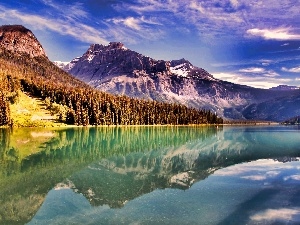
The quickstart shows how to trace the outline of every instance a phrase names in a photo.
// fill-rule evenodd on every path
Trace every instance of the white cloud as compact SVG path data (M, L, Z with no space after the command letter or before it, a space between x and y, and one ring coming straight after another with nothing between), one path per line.
M250 176L242 176L241 178L249 180L258 181L266 180L267 178L267 176L263 175L252 175Z
M206 12L205 8L203 7L202 7L201 3L196 3L198 2L194 1L192 3L191 1L190 8L193 9L194 9L198 11L203 14L207 13Z
M107 21L108 23L111 22L117 25L121 24L134 30L140 31L143 30L148 29L148 25L161 25L160 23L152 19L147 19L143 16L141 17L136 18L134 17L128 17L124 19L122 18L116 18L108 19Z
M290 28L286 28L268 29L264 29L252 28L254 29L249 29L246 31L247 33L248 34L261 37L265 39L284 40L300 40L300 34L292 34Z
M265 72L265 69L263 68L258 68L252 67L250 68L240 69L239 72L252 73L260 73Z
M300 175L298 174L294 175L292 175L290 176L284 177L285 182L286 181L291 179L292 180L300 181Z
M262 63L260 64L264 66L269 66L273 61L274 60L263 59L258 62Z
M269 171L265 173L267 174L266 175L270 177L275 177L281 173L278 171Z
M279 74L272 70L270 70L263 74L265 77L276 77L281 76Z
M279 74L272 70L268 70L268 71L263 68L255 67L252 67L248 68L240 69L239 72L248 73L259 74L266 77L278 77L279 75Z
M285 43L280 46L288 46L289 44L290 43Z
M265 89L273 87L284 84L288 84L293 81L292 79L278 78L278 77L277 73L271 71L267 71L269 72L264 73L259 76L252 76L250 77L242 74L236 73L212 73L215 78L227 81L234 83L250 86L258 88L263 88Z
M273 178L279 175L281 173L278 171L269 171L265 172L261 171L261 168L260 170L259 168L259 173L263 173L264 174L257 174L251 175L241 176L241 178L249 180L257 181L261 181L266 180L269 178ZM254 167L254 169L258 169L257 167Z
M219 79L228 81L233 82L237 80L238 78L239 80L239 78L238 74L229 73L223 72L219 72L221 73L214 73L212 74L214 77Z
M268 209L262 212L255 214L250 217L251 220L258 221L262 221L266 220L271 221L275 220L290 221L295 221L295 218L293 217L298 217L298 219L296 221L300 222L299 217L300 212L300 208L281 208L277 209Z
M141 29L140 22L139 20L132 17L128 17L130 18L126 18L124 21L124 24L129 27L136 30L140 30Z
M236 9L239 5L239 4L238 0L230 0L230 2L234 9L235 8Z
M123 24L128 27L135 30L141 30L140 22L141 21L133 17L129 17L125 19L120 19L116 18L108 20L108 22L112 21L115 24L121 24L119 23Z
M289 69L285 67L282 67L281 70L286 72L299 73L300 73L300 66L292 68Z
M292 166L288 164L284 164L280 162L269 159L262 159L258 160L246 163L239 164L232 166L219 170L218 170L214 173L215 175L224 176L237 176L242 177L245 179L262 180L265 178L274 178L284 170L294 169L295 167Z

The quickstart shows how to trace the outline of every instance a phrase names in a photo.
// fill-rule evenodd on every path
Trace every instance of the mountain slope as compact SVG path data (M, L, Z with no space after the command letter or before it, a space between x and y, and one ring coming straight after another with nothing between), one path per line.
M300 90L289 90L287 91L258 89L242 85L235 84L216 79L204 69L193 66L190 62L184 59L168 61L160 60L156 60L128 49L122 43L116 42L112 42L106 46L97 44L93 44L81 57L76 58L62 68L81 80L100 90L115 94L124 95L136 98L151 100L156 100L162 102L171 102L183 104L190 107L201 108L205 108L211 110L219 115L234 119L244 119L249 118L243 111L247 106L271 100L276 97L284 97L293 94L300 94ZM251 119L264 119L258 115ZM271 121L279 119L274 117L270 117Z

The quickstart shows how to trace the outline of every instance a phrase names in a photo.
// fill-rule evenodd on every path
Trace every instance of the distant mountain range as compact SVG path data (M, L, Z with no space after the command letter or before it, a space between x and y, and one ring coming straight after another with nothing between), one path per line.
M126 48L121 42L112 42L108 45L92 44L86 52L80 57L75 58L70 63L62 62L55 62L56 65L73 75L77 78L102 91L108 92L113 94L124 95L136 98L160 101L161 102L171 102L183 104L190 107L208 109L228 119L234 119L282 121L288 118L296 116L300 114L300 89L296 87L283 85L269 89L259 89L243 85L236 84L220 80L215 78L205 70L191 64L188 60L184 59L168 61L153 59Z
M277 87L273 87L269 89L272 90L280 90L284 91L291 90L297 90L300 88L296 86L282 85L278 85Z

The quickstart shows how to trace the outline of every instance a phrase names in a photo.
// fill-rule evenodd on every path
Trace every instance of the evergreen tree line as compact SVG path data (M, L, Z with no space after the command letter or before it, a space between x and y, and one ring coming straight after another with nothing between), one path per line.
M2 93L4 92L0 92L0 126L9 124L10 122L10 115L9 104L4 94Z
M60 118L69 124L84 125L140 125L171 124L175 125L184 124L195 124L222 123L223 120L210 111L196 109L177 104L170 104L152 101L135 99L124 96L116 96L99 91L92 88L71 76L58 68L46 58L41 57L37 58L31 58L26 55L15 55L3 49L0 53L0 76L3 84L1 87L0 104L1 116L0 125L9 124L9 101L12 101L18 90L27 92L34 96L44 99L48 98L53 103L59 104L68 108Z
M5 125L10 123L10 110L8 98L8 93L10 93L8 84L7 79L3 79L3 77L0 77L0 126Z

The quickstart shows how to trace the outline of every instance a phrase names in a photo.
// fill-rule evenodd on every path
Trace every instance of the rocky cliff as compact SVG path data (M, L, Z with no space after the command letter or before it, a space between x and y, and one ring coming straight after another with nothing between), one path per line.
M0 47L2 47L14 53L25 53L29 55L31 56L29 57L36 57L38 56L47 57L44 50L42 46L32 32L28 29L21 25L3 25L5 26L0 26Z

